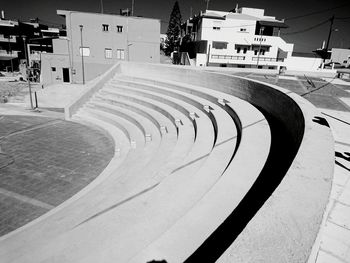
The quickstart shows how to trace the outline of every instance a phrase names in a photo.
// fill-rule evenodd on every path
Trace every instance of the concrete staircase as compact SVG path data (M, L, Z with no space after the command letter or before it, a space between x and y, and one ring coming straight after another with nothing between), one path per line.
M180 68L154 65L126 64L90 96L73 116L72 120L100 126L113 136L116 147L114 158L100 177L81 192L44 216L24 227L0 239L0 256L7 262L149 262L153 260L165 260L169 262L230 262L234 258L236 262L262 261L281 262L281 258L288 258L290 262L298 257L306 260L312 249L323 214L330 187L325 181L330 176L332 167L330 146L332 142L332 137L327 127L316 125L313 119L317 113L316 109L302 99L285 91L239 78ZM307 245L302 248L296 243L287 251L282 249L271 254L269 248L277 246L279 241L268 244L269 228L275 225L285 242L291 244L286 234L295 228L294 219L299 230L304 228L303 222L310 220L317 226L303 231L299 241ZM304 194L317 185L320 193L307 196L307 204L299 203L306 198ZM296 219L290 214L299 213L293 208L298 207L308 215ZM323 156L308 156L317 144ZM322 145L313 140L313 135L324 141ZM262 232L261 245L256 245ZM323 175L319 177L320 168Z

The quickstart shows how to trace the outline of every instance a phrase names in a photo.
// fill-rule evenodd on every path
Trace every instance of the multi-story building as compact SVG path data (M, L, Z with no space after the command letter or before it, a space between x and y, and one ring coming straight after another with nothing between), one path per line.
M11 71L18 70L20 63L27 63L26 60L28 58L29 67L35 67L38 71L40 68L40 53L45 52L52 52L52 39L57 38L61 35L65 35L65 32L56 28L51 28L38 22L38 20L29 22L23 22L5 19L4 14L2 11L2 16L0 20L0 70L4 70ZM24 55L27 51L27 57Z
M225 12L210 10L195 16L186 21L182 26L182 37L187 36L187 40L192 41L191 50L188 50L190 57L194 59L197 66L212 66L235 67L261 68L276 69L285 66L285 61L291 54L293 50L293 44L286 43L280 36L280 30L287 27L283 20L278 20L274 17L264 15L264 10L244 7L240 8L237 8L229 12Z
M57 14L65 18L66 24L67 37L53 40L53 53L41 54L42 68L42 81L45 83L53 83L68 82L79 83L90 80L101 74L118 61L122 60L159 63L160 57L159 34L160 36L160 20L147 18L106 14L58 10Z
M19 26L17 21L5 20L3 17L0 21L0 70L9 71L13 71L14 68L18 68L18 59L20 50L18 48L16 35L14 33L15 28Z

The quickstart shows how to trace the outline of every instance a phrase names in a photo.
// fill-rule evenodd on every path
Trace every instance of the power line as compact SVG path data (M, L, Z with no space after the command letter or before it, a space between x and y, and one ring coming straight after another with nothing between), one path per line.
M350 19L350 17L335 17L336 20L343 20Z
M314 15L330 11L336 9L350 5L350 3L348 3L346 4L341 5L331 8L329 8L313 12L301 15L288 18L284 19L286 20L290 20L297 19L305 17Z
M328 19L324 21L308 28L302 30L286 33L281 33L284 35L290 35L302 33L309 31L318 27L329 22L331 20L329 19Z

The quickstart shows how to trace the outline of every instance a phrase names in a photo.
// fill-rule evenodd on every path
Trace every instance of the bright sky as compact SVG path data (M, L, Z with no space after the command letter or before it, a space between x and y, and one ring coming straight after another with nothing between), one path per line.
M346 17L348 19L336 19L333 27L339 31L333 32L330 47L337 47L350 48L350 0L295 0L291 1L277 0L270 0L266 1L258 0L243 0L239 1L225 0L210 0L208 9L226 11L233 9L238 2L239 7L248 7L265 9L265 15L275 16L278 19L294 17L316 12L317 14L302 17L285 21L290 27L282 32L297 32L314 26L321 23L330 18L333 14L337 17L342 18ZM119 14L119 9L124 8L131 7L132 0L23 0L10 1L2 0L0 9L5 11L6 18L11 19L15 19L26 20L38 17L42 22L64 24L64 19L56 15L56 9L62 9L79 11L100 12L101 1L103 1L103 5L105 13L110 13ZM134 0L134 15L156 18L162 20L162 33L166 31L169 18L175 0ZM295 51L309 52L321 46L323 41L327 39L330 23L324 23L324 24L312 30L302 33L287 35L282 37L288 42L295 44ZM191 13L194 14L206 9L206 2L203 0L179 0L180 7L183 20L188 19ZM323 12L317 11L328 10Z

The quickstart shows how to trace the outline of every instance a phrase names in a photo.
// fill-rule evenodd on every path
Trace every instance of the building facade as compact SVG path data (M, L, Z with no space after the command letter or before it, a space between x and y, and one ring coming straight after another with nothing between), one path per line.
M285 65L286 59L291 56L293 49L293 44L286 43L280 36L280 30L287 27L283 20L278 20L274 17L264 15L264 10L244 7L240 8L237 8L229 12L225 12L209 10L194 17L186 21L182 26L182 36L188 38L192 44L189 51L190 58L195 60L196 66L213 66L251 68L258 68L277 69Z
M57 38L61 35L65 35L65 31L57 28L50 28L46 25L39 23L39 18L35 21L25 22L10 20L1 17L0 22L0 70L7 71L16 71L22 68L25 68L27 63L33 74L35 70L36 76L40 70L40 53L48 53L52 52L52 39ZM23 74L25 77L26 73L24 69Z
M330 61L333 62L339 63L343 66L345 67L349 67L350 65L350 49L336 48L332 48L331 52L331 56Z
M47 83L68 82L75 83L79 83L90 80L103 73L119 60L159 63L160 57L160 47L159 43L160 27L160 21L156 19L105 14L58 10L57 14L64 17L66 22L67 37L53 40L53 54L42 54L42 82Z

